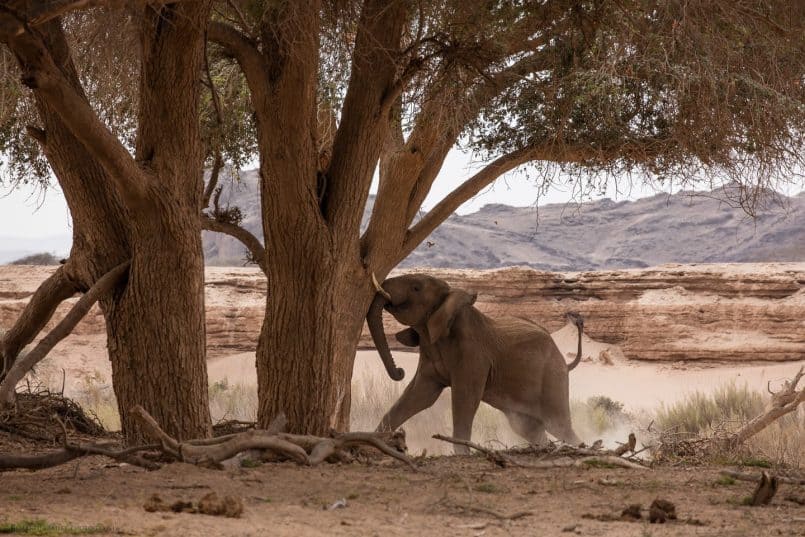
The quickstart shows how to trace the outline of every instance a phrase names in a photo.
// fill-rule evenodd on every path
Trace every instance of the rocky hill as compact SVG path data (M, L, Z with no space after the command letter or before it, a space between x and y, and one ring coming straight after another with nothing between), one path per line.
M476 213L452 216L402 263L401 267L493 269L509 266L522 266L555 271L602 270L649 267L665 263L712 263L735 262L805 261L805 193L789 198L782 196L754 219L723 201L723 193L715 191L708 194L681 193L673 195L658 195L633 201L614 202L608 199L577 205L549 205L536 208L519 208L503 205L487 205ZM244 226L258 236L262 236L259 214L257 175L252 171L243 173L240 182L227 184L221 202L239 206L245 215ZM204 245L207 264L222 266L242 266L246 251L238 242L227 236L205 232ZM365 224L369 214L368 209L363 219Z
M728 361L737 362L805 360L805 263L761 264L666 265L649 269L564 273L546 272L518 267L493 271L451 270L429 271L454 286L478 291L478 307L489 314L526 316L553 331L563 328L567 311L580 311L586 319L585 332L594 339L611 346L610 358L662 361ZM213 357L255 350L265 306L265 278L256 268L207 268L206 284L208 352ZM0 331L12 324L37 287L55 268L49 267L0 266ZM105 327L97 306L57 348L60 365L80 364L105 352ZM585 357L607 361L599 352L601 346L589 345ZM49 325L55 325L75 298L62 305ZM385 316L387 334L391 335L399 329L389 315ZM373 345L366 329L360 343L365 349ZM575 330L567 334L574 348ZM395 345L397 341L391 336L388 343Z

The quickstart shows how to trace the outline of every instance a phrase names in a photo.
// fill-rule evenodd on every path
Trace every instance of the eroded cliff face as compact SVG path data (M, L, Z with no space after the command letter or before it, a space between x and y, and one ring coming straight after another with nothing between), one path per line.
M546 272L516 268L489 271L447 270L421 271L444 279L453 286L478 292L477 308L492 316L505 315L524 316L541 324L553 332L566 324L565 313L578 310L585 316L585 332L595 340L619 346L627 359L652 360L784 361L805 359L805 263L757 264L667 265L645 269L568 273ZM256 269L215 267L206 269L207 335L210 357L254 350L262 322L265 297L265 279ZM0 329L9 327L39 284L55 269L48 267L0 266ZM75 353L79 356L105 350L104 323L97 306L54 352ZM392 335L401 327L388 315L384 316L390 345L398 345ZM50 326L64 315L74 298L61 306ZM366 329L360 343L366 349L373 345Z

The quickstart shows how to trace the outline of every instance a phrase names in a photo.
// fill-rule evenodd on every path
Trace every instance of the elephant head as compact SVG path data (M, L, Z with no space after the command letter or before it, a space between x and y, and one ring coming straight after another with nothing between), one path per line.
M401 380L404 376L404 371L396 367L388 345L382 322L382 310L384 309L393 315L400 323L410 327L396 334L397 341L407 346L419 346L421 337L427 338L427 343L434 344L441 338L448 336L454 318L461 308L474 304L477 295L460 290L454 290L444 281L423 274L411 274L396 277L385 280L382 286L374 280L377 292L367 314L367 322L375 345L390 377L394 380Z

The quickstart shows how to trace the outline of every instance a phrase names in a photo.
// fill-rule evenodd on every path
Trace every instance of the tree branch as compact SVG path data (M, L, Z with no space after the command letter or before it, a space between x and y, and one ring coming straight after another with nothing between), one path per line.
M122 196L128 199L139 199L145 195L145 176L122 144L99 119L84 96L76 91L57 66L48 48L40 36L31 31L24 20L7 8L0 11L0 42L5 42L17 57L23 70L22 83L32 89L50 106L57 112L71 132L98 161L115 181Z
M246 78L253 95L267 91L266 70L265 62L253 40L230 25L217 21L209 22L206 38L224 48L227 54L234 58L238 63Z
M418 222L408 231L399 255L397 262L403 259L438 227L445 220L463 204L502 175L535 158L540 153L532 148L527 148L514 151L493 161L453 191L435 206Z
M252 258L258 265L264 273L267 271L266 258L266 252L264 247L260 240L253 234L244 228L233 223L223 222L209 216L202 214L201 219L202 229L225 234L235 238L243 244L248 250Z
M805 403L805 388L798 389L799 382L805 374L805 367L801 367L793 379L786 381L780 391L772 395L771 404L767 411L757 416L751 420L738 431L727 439L728 445L733 448L740 445L761 431L769 425L784 415L795 411L801 403Z
M208 208L212 196L218 184L221 169L223 168L223 158L220 151L216 151L214 162L211 171L210 176L203 195L203 207Z
M0 341L0 357L2 368L0 372L0 381L5 377L5 373L12 367L21 349L31 342L49 321L60 303L74 295L78 290L77 286L67 275L64 264L40 285L14 324Z
M74 306L49 334L44 337L32 350L21 359L16 361L0 385L0 403L9 403L13 401L16 385L34 365L41 361L58 342L67 337L82 318L87 314L94 303L107 294L119 283L128 270L131 261L128 261L117 266L102 276Z
M396 100L394 85L398 67L398 55L404 23L406 7L405 2L391 3L374 0L368 0L364 4L355 41L351 75L342 111L341 120L333 144L333 155L328 173L328 192L323 204L325 219L342 232L349 235L357 235L363 210L375 168L386 139L387 111Z

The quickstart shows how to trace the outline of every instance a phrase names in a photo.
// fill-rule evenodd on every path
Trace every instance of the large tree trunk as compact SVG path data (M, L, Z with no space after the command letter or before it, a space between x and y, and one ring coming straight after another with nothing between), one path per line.
M142 79L136 162L108 132L88 106L58 20L43 25L41 33L13 32L6 42L34 79L39 72L48 74L47 85L31 83L44 128L33 130L58 178L73 218L74 240L69 261L62 270L79 290L86 290L113 266L131 258L129 280L100 302L106 321L114 385L126 441L134 444L144 439L138 424L129 418L129 410L136 404L142 405L174 435L181 438L206 436L210 429L206 374L203 270L200 221L202 148L197 122L198 83L208 2L145 8L142 21ZM41 325L65 292L60 285L49 300L40 300L40 313L32 317L35 323L22 318L13 332L28 333Z
M183 439L207 436L210 429L205 352L204 278L198 218L193 216L193 209L187 209L185 216L174 215L176 220L159 218L162 211L154 213L150 222L137 221L132 233L137 254L133 258L129 282L124 292L113 298L106 307L109 354L112 362L113 380L123 430L128 443L145 440L138 424L130 415L130 409L139 404L175 434Z
M287 415L290 431L305 434L321 434L330 429L348 430L351 394L350 385L355 354L367 308L372 296L371 287L360 264L335 255L327 250L310 248L309 241L294 240L281 260L271 255L267 275L268 282L266 312L257 349L258 392L260 404L258 418L261 425L265 426L282 411Z
M203 41L209 3L173 4L143 11L141 25L142 58L138 130L136 145L137 162L147 163L150 179L145 202L132 212L129 224L133 255L129 284L112 309L108 309L109 345L115 390L124 433L128 442L146 440L139 425L128 412L138 403L161 423L170 424L171 433L185 439L208 436L211 429L207 390L204 274L200 214L203 191L202 172L203 150L198 123L199 75L201 71L204 46Z

